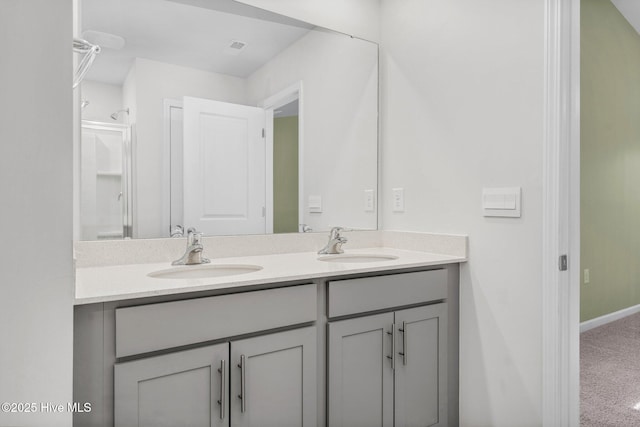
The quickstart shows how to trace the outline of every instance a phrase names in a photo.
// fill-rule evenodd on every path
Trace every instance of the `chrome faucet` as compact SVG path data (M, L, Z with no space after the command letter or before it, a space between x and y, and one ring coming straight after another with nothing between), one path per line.
M183 237L184 235L184 227L181 225L176 225L171 231L170 235L172 238L175 237Z
M187 230L187 247L183 256L179 259L172 262L172 265L192 265L210 263L209 259L202 257L203 245L201 241L203 234L192 227Z
M344 252L341 247L343 243L346 243L348 239L340 235L340 233L345 230L341 227L333 227L330 232L329 240L327 244L317 253L320 254L340 254Z

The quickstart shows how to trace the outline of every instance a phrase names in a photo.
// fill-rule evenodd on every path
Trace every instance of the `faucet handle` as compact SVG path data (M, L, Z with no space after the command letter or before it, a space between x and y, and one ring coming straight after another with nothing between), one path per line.
M344 232L344 228L339 226L335 226L337 227L332 227L330 231L330 238L333 239L339 238L341 237L340 234L343 230Z
M181 225L177 225L171 230L170 235L172 237L183 237L184 233L184 227Z
M187 230L187 243L190 247L190 245L199 244L203 235L203 233L202 232L198 232L195 227L189 227Z
M194 232L191 234L192 238L192 244L196 245L201 243L201 240L203 236L203 233L201 232Z

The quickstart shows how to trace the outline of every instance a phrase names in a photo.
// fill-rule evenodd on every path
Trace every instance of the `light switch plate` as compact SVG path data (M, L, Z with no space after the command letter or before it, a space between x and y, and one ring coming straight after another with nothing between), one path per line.
M374 212L375 210L375 199L374 190L370 189L366 190L364 190L364 211L367 212Z
M308 209L310 213L322 213L322 197L318 195L310 195L308 198Z
M484 188L482 192L482 198L483 216L488 217L521 217L521 187L506 187L504 188Z
M393 204L393 212L404 212L404 189L402 188L393 188L392 190Z

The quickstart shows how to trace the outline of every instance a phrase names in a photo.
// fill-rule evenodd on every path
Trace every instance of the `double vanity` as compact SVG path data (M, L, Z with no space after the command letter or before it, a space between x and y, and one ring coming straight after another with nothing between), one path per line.
M140 242L77 242L74 371L74 401L91 403L91 412L73 414L75 426L364 426L457 425L458 397L458 299L459 263L466 261L466 237L380 231L354 233L345 254L317 255L319 235L222 237L203 239L210 264L172 266L168 256L178 243L171 239ZM236 242L234 256L219 256L215 249Z
M458 265L467 259L467 237L374 230L341 234L335 227L328 238L324 232L338 223L365 230L377 229L381 224L377 210L382 199L379 172L379 44L232 0L147 0L127 3L77 0L78 27L73 32L87 43L102 44L101 56L85 75L77 99L75 229L74 402L91 404L91 411L73 414L75 426L448 426L458 425ZM377 5L361 2L354 16L378 16ZM212 238L188 231L191 226Z

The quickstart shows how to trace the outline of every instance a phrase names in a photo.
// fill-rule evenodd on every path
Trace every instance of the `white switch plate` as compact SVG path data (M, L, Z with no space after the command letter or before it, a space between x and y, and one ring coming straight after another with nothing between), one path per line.
M394 188L392 189L393 201L393 212L404 212L404 189L402 188Z
M364 190L364 211L367 212L373 212L375 211L374 206L375 208L375 199L374 190L370 189L368 190Z
M322 211L322 197L318 195L310 195L308 198L308 208L310 213L321 213Z
M589 284L590 282L590 270L588 269L584 269L584 284Z
M488 217L521 217L521 187L510 187L508 188L484 188L482 194L482 200L483 216Z

